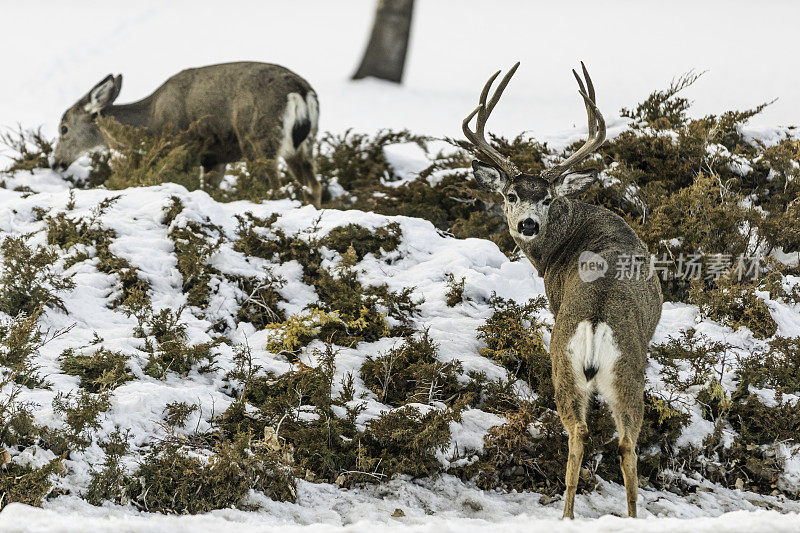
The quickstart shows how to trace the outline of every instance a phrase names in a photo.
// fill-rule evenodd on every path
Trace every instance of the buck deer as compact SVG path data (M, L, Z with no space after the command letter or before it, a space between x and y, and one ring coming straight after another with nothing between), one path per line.
M185 70L171 77L149 96L134 103L119 105L113 104L121 89L122 76L107 76L64 113L59 126L60 136L51 161L52 168L63 171L85 151L107 145L96 122L98 115L112 117L123 124L157 131L168 124L185 131L200 120L203 124L197 131L205 148L200 160L204 171L216 170L221 177L226 164L246 158L250 160L284 158L291 173L302 189L305 200L319 207L321 199L321 186L316 177L312 152L318 125L318 102L316 94L306 80L280 65L252 62L235 62Z
M488 80L480 96L480 105L462 121L464 134L487 164L477 160L472 162L475 179L484 188L501 193L504 198L504 214L514 240L544 278L545 289L555 320L549 345L557 410L569 437L565 484L564 518L574 518L574 501L588 428L586 424L587 402L594 391L599 392L608 403L617 429L620 461L627 497L628 515L635 518L638 484L636 445L643 419L645 370L648 346L661 315L661 290L657 278L646 276L618 276L606 270L629 257L647 257L647 248L622 218L602 207L590 205L574 199L588 188L596 178L596 171L571 169L601 146L605 138L605 122L596 104L593 84L582 62L585 84L573 69L587 111L589 136L584 145L562 162L536 175L522 173L506 158L487 142L484 131L486 122L519 64L518 62L505 76L488 102L488 93L499 71ZM581 270L579 264L588 262L598 265L597 271ZM470 130L469 123L477 115L476 130Z

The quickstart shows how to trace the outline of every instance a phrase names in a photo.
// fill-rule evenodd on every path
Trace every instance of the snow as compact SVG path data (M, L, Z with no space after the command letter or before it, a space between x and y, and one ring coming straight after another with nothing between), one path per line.
M276 225L289 235L320 236L349 222L372 228L396 221L404 238L387 262L368 255L358 264L360 282L367 284L387 283L392 291L414 286L413 298L421 302L416 327L428 327L442 361L458 359L466 371L484 371L489 378L502 378L506 371L478 353L481 347L475 331L492 312L487 302L493 293L522 302L544 294L543 282L527 259L511 261L491 242L479 239L456 239L442 234L426 220L356 211L319 210L290 201L217 203L203 191L190 192L176 184L116 191L70 189L45 169L32 174L21 172L11 177L35 192L27 194L0 188L0 232L13 235L32 234L32 242L44 243L44 223L33 214L36 207L55 213L74 203L69 217L86 217L102 199L119 195L117 202L98 220L117 233L110 250L131 262L152 285L153 308L177 308L186 302L168 227L162 224L162 209L174 195L186 206L171 225L201 220L215 225L230 239L235 235L236 217L248 211L259 217L278 214ZM316 528L320 522L352 532L372 528L378 523L387 528L412 531L471 530L491 525L512 531L535 525L567 532L578 526L552 521L560 514L560 499L541 499L541 495L481 491L449 475L433 480L394 479L379 486L345 490L330 485L299 482L297 504L273 502L253 493L259 511L222 510L200 517L174 518L140 513L130 506L93 507L74 496L60 496L44 503L44 511L11 504L0 515L0 530L30 531L59 524L66 531L141 530L194 528L193 530L245 528L266 531L279 526ZM119 427L130 430L134 452L164 431L159 421L168 402L183 401L201 406L188 427L207 429L211 415L224 411L231 401L223 377L233 366L233 348L224 344L216 347L216 371L179 377L171 373L163 380L151 378L142 371L147 359L132 331L136 320L106 306L113 297L113 281L97 270L92 262L81 262L67 271L76 283L75 289L61 295L69 313L50 309L41 317L44 329L73 328L44 347L35 362L53 385L52 389L23 390L21 400L37 403L36 422L58 426L63 423L50 406L55 393L77 389L78 379L61 373L58 357L67 346L87 346L95 334L103 339L102 346L127 353L135 379L115 389L96 436L105 437ZM693 519L691 528L700 527L709 516L724 515L706 526L725 530L747 521L769 528L789 527L790 519L780 513L800 511L800 502L731 490L705 483L697 492L680 496L647 488L640 490L640 515L659 519L639 521L646 532L674 528L676 518ZM241 255L226 241L209 261L223 273L263 276L268 269L288 280L281 290L289 313L298 312L317 297L301 280L301 266L294 261L279 265ZM745 351L764 345L745 329L734 331L698 317L697 309L692 305L667 303L653 341L663 342L689 328ZM471 408L451 425L451 443L438 457L444 465L467 465L482 448L484 435L492 426L503 423L502 417ZM356 389L366 394L366 408L357 419L359 427L388 408L363 387L357 372L365 357L386 352L400 341L386 338L339 351L336 360L336 379L353 372ZM181 316L192 342L206 342L211 321L235 313L235 288L220 278L211 299L212 314L205 318L188 307ZM270 333L232 322L231 340L251 347L254 364L280 374L292 368L286 359L263 348ZM577 497L576 513L585 519L620 513L624 504L624 488L601 480L599 491ZM91 466L101 464L104 454L96 443L64 461L68 473L57 481L58 487L78 494L87 487ZM779 483L789 491L800 486L800 457L795 446L786 444L778 452L787 465ZM768 299L772 313L784 335L800 330L800 308ZM679 445L699 445L714 427L691 406L691 422L679 439ZM465 280L465 303L452 308L445 304L449 273ZM53 457L35 447L12 452L14 462L41 466ZM598 530L629 527L621 519L605 517L591 524ZM660 384L658 364L652 361L646 375L656 391ZM305 364L316 365L312 352L319 342L312 344L301 358ZM722 383L729 393L736 388L729 368ZM405 146L387 151L397 157L410 152ZM744 515L735 511L763 508L774 510ZM390 517L396 507L404 510L404 518ZM542 319L552 324L552 315L543 310Z
M488 530L513 532L546 531L553 533L594 531L653 532L684 530L715 533L747 531L794 532L800 527L800 505L793 502L787 506L792 511L784 514L763 509L776 502L774 498L753 498L752 502L742 499L740 491L707 492L702 490L686 497L666 492L644 492L640 498L640 519L635 520L602 514L598 510L624 500L624 488L604 483L593 494L576 496L576 509L584 516L574 521L560 521L562 503L558 500L542 505L538 494L486 492L467 487L451 477L446 476L434 481L411 482L407 480L393 480L380 487L344 490L330 485L317 485L302 481L298 482L298 503L289 504L254 498L254 502L265 505L260 512L245 512L233 509L219 510L203 515L177 517L133 512L110 506L94 507L76 498L62 497L42 510L19 504L10 504L0 515L0 530L10 533L36 531L65 532L129 532L148 531L214 533L249 531L258 532L356 532L372 530L406 532L479 532ZM398 508L404 516L394 517Z
M387 161L391 167L394 175L401 177L393 181L384 182L389 186L398 187L417 178L421 172L427 168L430 164L430 160L425 152L420 146L415 143L399 143L384 147L383 151Z
M400 87L374 80L347 80L360 56L371 20L375 0L267 2L241 2L223 8L219 2L142 0L105 7L84 0L43 6L23 1L4 6L0 26L0 48L6 50L0 94L0 125L44 126L45 135L55 135L60 114L108 72L125 74L120 103L141 99L182 68L232 60L270 61L287 65L308 79L321 97L321 131L407 129L420 134L460 137L461 120L473 107L487 75L520 59L523 63L488 128L507 137L526 130L558 150L586 135L585 115L569 71L583 58L590 68L611 137L627 126L617 114L691 68L710 71L683 94L694 101L693 116L751 107L779 96L743 134L769 144L778 139L778 126L800 123L800 69L786 67L781 51L795 49L800 3L774 1L765 6L742 1L672 2L668 9L638 2L546 2L455 0L418 0L405 83ZM622 519L624 488L602 481L597 491L576 497L576 522L560 522L561 499L548 502L536 493L485 492L448 475L432 480L394 479L378 486L346 490L298 480L298 503L278 503L253 493L259 511L220 510L201 516L176 517L142 513L129 506L94 507L71 495L44 502L43 510L11 503L0 514L0 531L368 531L586 531L799 531L800 503L701 483L697 492L682 495L642 488L639 501L641 521ZM102 199L120 194L120 199L100 221L117 232L111 251L135 265L152 287L153 307L175 309L186 302L168 228L161 223L161 209L175 195L186 205L173 224L194 220L215 223L230 237L234 234L237 214L279 215L278 224L290 236L304 231L319 217L318 236L348 222L374 228L395 221L402 227L403 243L390 264L368 256L359 265L362 283L387 283L393 291L412 285L421 302L417 325L428 327L443 360L459 359L467 370L484 371L490 379L505 376L504 369L477 355L481 345L474 332L491 313L486 301L493 293L522 302L544 293L543 281L527 260L509 261L491 241L445 237L426 221L354 211L321 211L289 201L216 203L205 193L170 184L122 191L78 190L70 217L86 216ZM233 366L232 347L217 346L217 371L158 380L145 375L141 340L133 336L134 319L107 308L114 283L87 261L71 268L77 288L62 296L69 313L49 310L42 318L45 329L73 328L46 346L37 361L54 388L25 391L24 400L37 403L37 423L61 425L50 404L57 391L76 390L79 379L61 373L58 357L66 347L87 346L96 332L105 347L127 353L136 379L115 389L98 435L106 436L118 426L130 429L134 450L164 430L158 423L167 402L182 401L201 405L188 426L206 429L210 415L224 410L230 402L222 378ZM32 209L65 210L71 186L49 169L6 176L0 192L0 234L35 234L33 242L44 243L43 222L37 222ZM267 267L288 281L282 289L287 314L297 313L317 297L301 280L301 266L294 261L278 265L236 254L226 242L209 261L224 274L263 276ZM689 328L745 351L764 344L745 330L734 331L699 318L696 306L667 303L653 342L663 342ZM452 441L442 459L481 449L485 432L503 418L471 408L451 425ZM230 317L235 289L221 282L209 305L215 314L201 319L188 309L181 314L192 342L207 342L211 319ZM264 348L268 333L241 323L231 335L232 342L251 346L255 363L278 374L292 365ZM69 473L58 481L59 488L81 492L104 455L96 444L64 461ZM384 154L402 183L414 179L427 164L425 150L412 143L386 147ZM336 375L356 372L366 356L391 350L398 339L384 339L339 351ZM782 336L800 333L800 308L769 299L768 304ZM799 448L785 444L778 451L786 463L780 488L800 488ZM679 443L698 444L713 429L695 410ZM452 309L445 304L448 274L465 279L466 302ZM14 463L42 466L53 454L35 448L14 451ZM388 408L371 396L357 422L361 424ZM652 363L646 375L653 386L659 385L658 366ZM798 255L785 255L783 262L797 265ZM13 191L23 185L34 194ZM80 171L87 158L72 166ZM400 508L405 516L391 517Z

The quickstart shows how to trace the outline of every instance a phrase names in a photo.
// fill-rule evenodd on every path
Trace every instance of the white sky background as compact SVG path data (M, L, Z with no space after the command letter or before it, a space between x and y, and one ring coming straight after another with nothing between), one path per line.
M473 108L482 84L495 69L507 68L519 59L523 63L491 120L489 130L510 136L525 130L546 137L576 127L585 129L585 113L569 70L584 59L596 83L599 106L611 123L623 106L633 106L653 90L666 87L672 78L693 68L710 71L685 94L694 101L694 115L749 108L776 97L780 99L752 122L757 125L800 125L800 71L795 58L799 42L800 1L607 1L417 0L405 85L349 81L365 46L376 0L206 1L47 2L0 0L0 126L43 126L47 135L54 135L62 112L109 72L125 75L119 104L143 98L179 69L226 61L255 60L284 64L309 80L321 97L321 130L373 131L382 127L404 128L433 135L460 135L460 121Z

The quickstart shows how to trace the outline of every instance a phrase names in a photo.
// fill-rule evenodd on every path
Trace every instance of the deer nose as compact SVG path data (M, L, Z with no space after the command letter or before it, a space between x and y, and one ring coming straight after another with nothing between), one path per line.
M526 218L518 223L518 232L528 237L537 235L539 233L540 227L539 223L531 218Z

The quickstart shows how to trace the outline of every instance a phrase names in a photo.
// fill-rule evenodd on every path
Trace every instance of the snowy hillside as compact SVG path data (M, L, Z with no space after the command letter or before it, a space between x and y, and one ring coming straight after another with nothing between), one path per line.
M417 0L404 85L348 80L363 50L376 0L264 2L129 2L103 6L83 0L67 3L14 2L3 6L0 24L3 81L0 85L0 532L235 531L581 531L800 531L800 134L800 70L786 63L785 51L795 49L800 2L592 2ZM573 521L561 521L567 438L556 412L548 350L553 320L542 279L511 238L497 198L479 189L471 175L472 150L462 142L461 123L490 73L522 61L488 127L493 146L523 171L540 172L572 152L587 135L584 112L570 70L583 60L590 69L608 128L606 143L580 165L600 177L580 199L618 213L665 265L662 317L650 345L643 428L639 440L639 520L627 519L615 428L603 399L593 399ZM260 160L229 164L224 175L200 174L198 144L185 136L103 125L116 151L84 155L62 173L47 168L59 116L107 73L124 74L119 104L141 99L180 69L239 59L280 63L306 77L320 97L320 128L316 148L323 209L302 205L284 167ZM680 276L686 256L699 256L706 276ZM755 269L735 278L747 258Z
M507 379L507 370L480 353L485 344L476 333L492 314L492 295L522 304L544 293L543 282L526 259L509 260L490 240L452 238L422 219L384 216L355 210L316 209L290 201L219 203L205 193L170 184L117 191L74 189L56 173L42 169L7 176L5 189L0 189L3 216L0 227L5 238L22 237L29 247L47 246L57 252L51 271L72 280L72 287L54 292L62 305L46 307L38 326L50 338L30 361L48 385L20 388L17 402L31 406L35 424L52 428L67 428L57 399L68 392L73 399L88 389L82 377L65 373L65 353L91 354L103 350L123 356L127 377L102 391L108 402L98 414L96 426L87 426L88 447L67 454L53 490L62 495L44 503L45 511L36 511L11 503L0 516L1 529L11 531L52 526L57 518L63 531L157 528L228 529L251 526L324 523L359 530L377 523L420 530L468 530L494 524L512 530L528 529L531 519L556 519L561 513L561 498L529 493L483 491L445 471L475 461L489 429L505 422L505 417L469 405L449 425L449 442L435 453L445 472L440 478L413 480L406 476L349 489L297 479L295 503L274 502L255 491L249 497L257 511L215 511L206 518L152 518L129 503L95 508L83 501L93 476L105 462L104 442L123 428L131 453L121 458L124 467L132 471L158 439L215 432L220 418L242 392L229 377L237 368L237 354L245 346L258 373L277 375L319 365L326 345L318 339L291 353L278 350L287 330L257 327L237 314L253 295L243 291L241 279L283 280L274 285L283 316L302 316L320 297L304 277L304 266L296 260L267 259L242 253L242 221L272 221L250 227L257 239L297 238L320 248L322 268L336 276L352 270L363 287L384 285L394 295L407 288L415 308L404 327L429 333L441 364L458 360L462 382L471 371L482 372L488 380ZM786 531L796 528L798 517L779 513L800 510L800 504L781 495L773 496L723 488L699 477L682 479L691 491L666 491L644 486L640 496L640 517L671 517L637 522L637 530L656 531L676 527L675 518L708 517L741 510L774 509L750 515L730 514L719 520L694 522L692 527L734 532L745 522ZM108 233L110 240L104 249L130 266L148 291L151 310L169 310L184 328L186 344L206 347L211 364L192 363L184 370L162 367L153 373L153 334L124 300L133 293L117 272L105 272L98 246L79 243L67 247L55 231L55 220ZM403 338L392 336L335 347L333 389L340 392L352 376L349 406L360 405L355 423L363 431L370 421L388 411L403 409L385 404L362 380L364 363L402 345ZM733 352L747 354L766 344L746 329L735 331L699 316L696 306L666 303L653 343L664 343L691 327L711 342L725 341ZM325 247L325 236L352 223L376 233L394 223L400 239L360 256ZM182 227L215 245L201 259L208 267L202 306L192 305L193 293L179 254ZM583 519L622 512L625 489L598 476L594 491L578 496L576 511ZM780 336L795 336L800 329L800 307L782 300L766 300ZM414 181L408 169L422 166L423 154L411 145L389 145L384 151L401 179ZM780 447L782 473L778 482L783 491L796 492L800 487L800 461L795 443ZM715 428L696 403L689 407L690 418L677 443L698 446ZM56 459L55 453L35 445L10 447L12 463L39 468ZM192 407L179 427L164 422L170 406L181 402ZM722 366L720 380L728 395L736 389L735 365ZM659 364L653 362L648 372L649 390L664 391ZM447 411L449 406L434 397L416 404L421 410ZM454 306L448 300L454 280L463 279L463 294ZM608 516L592 525L600 530L628 527ZM569 531L581 523L541 522L551 529ZM514 385L520 397L537 398L522 380ZM299 403L294 415L314 417L314 408ZM401 327L401 321L389 312L386 328ZM552 324L550 312L540 309L536 319ZM769 404L771 391L757 391ZM603 459L616 469L614 457Z

